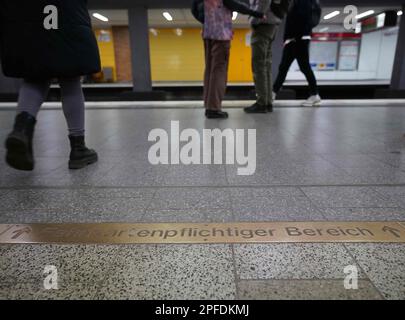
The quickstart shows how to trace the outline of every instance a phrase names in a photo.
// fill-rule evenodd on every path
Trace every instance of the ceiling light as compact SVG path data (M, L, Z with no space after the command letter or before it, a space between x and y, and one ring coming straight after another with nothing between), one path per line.
M373 10L369 10L365 12L360 14L355 17L357 19L361 19L370 15L374 14L376 12Z
M98 13L95 13L94 12L93 17L104 22L108 22L109 20L108 18Z
M173 21L173 18L169 12L164 12L163 15L164 16L166 20L171 21Z
M238 16L238 12L233 12L232 20L236 21L234 20L236 20Z
M340 11L334 11L324 16L324 20L328 20L333 18L339 15L340 13Z
M401 10L397 12L397 14L398 16L402 16L403 15L403 11Z

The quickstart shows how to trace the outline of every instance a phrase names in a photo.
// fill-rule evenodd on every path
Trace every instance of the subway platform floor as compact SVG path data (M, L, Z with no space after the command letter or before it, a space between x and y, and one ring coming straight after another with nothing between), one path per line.
M44 110L39 114L35 138L36 169L32 172L17 172L7 167L4 161L4 145L0 149L0 224L71 223L215 223L288 221L313 222L380 221L405 222L405 103L394 105L382 102L368 107L335 103L334 107L308 108L277 108L273 114L247 115L239 108L229 108L230 118L224 121L206 120L200 108L113 108L92 108L86 111L87 144L99 152L99 163L79 171L68 171L67 166L69 148L62 110ZM129 244L123 245L65 244L0 244L0 299L405 299L405 243L294 243L184 244ZM167 165L153 166L148 159L148 152L153 143L147 140L150 130L161 128L170 132L171 121L179 121L180 129L257 129L257 166L255 174L248 176L237 176L237 165ZM0 110L0 141L4 140L11 128L15 112L6 107ZM44 267L48 265L57 266L59 290L44 290ZM348 290L344 288L345 268L350 265L358 267L359 290Z

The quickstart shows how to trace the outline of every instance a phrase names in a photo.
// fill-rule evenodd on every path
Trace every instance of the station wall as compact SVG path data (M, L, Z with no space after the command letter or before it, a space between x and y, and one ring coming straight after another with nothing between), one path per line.
M100 52L101 62L103 68L111 68L111 77L110 77L112 81L117 81L116 70L115 48L115 44L113 34L110 29L96 29L95 32Z
M204 65L204 52L200 29L150 29L150 42L152 77L153 82L199 82L203 81ZM398 28L391 28L363 34L359 40L359 55L356 70L341 70L337 67L333 70L316 70L317 77L321 80L389 80L391 77L398 34ZM95 30L99 44L103 67L113 69L113 81L124 82L132 81L128 26L114 26L111 28ZM236 29L232 44L229 73L229 81L234 83L241 82L252 82L250 37L251 29ZM287 80L304 80L303 75L299 72L298 65L294 64L291 68Z

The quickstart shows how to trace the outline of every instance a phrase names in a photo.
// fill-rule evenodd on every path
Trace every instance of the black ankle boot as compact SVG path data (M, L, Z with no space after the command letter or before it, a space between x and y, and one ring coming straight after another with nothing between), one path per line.
M28 171L32 171L34 168L34 162L32 142L33 138L36 119L27 112L21 112L16 117L13 131L9 134L6 140L6 147L7 151L6 158L6 162L13 168L19 170Z
M97 153L93 150L87 148L85 144L85 140L84 136L69 136L71 146L71 150L69 164L69 169L80 169L85 167L98 161L98 157Z

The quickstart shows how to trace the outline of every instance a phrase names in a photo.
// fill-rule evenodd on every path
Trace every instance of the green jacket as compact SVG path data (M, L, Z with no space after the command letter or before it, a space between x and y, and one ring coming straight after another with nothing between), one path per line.
M292 0L250 0L250 5L253 10L261 12L265 14L266 19L260 19L251 17L250 21L252 25L268 24L273 25L279 25L287 14L290 5Z

